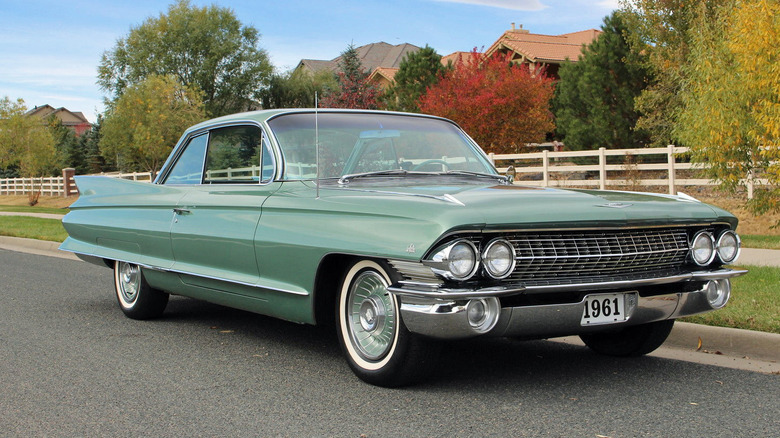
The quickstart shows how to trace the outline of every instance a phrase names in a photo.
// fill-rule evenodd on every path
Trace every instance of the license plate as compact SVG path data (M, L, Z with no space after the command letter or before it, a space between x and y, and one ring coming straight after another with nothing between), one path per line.
M612 294L593 294L585 297L583 314L581 320L581 325L587 325L612 323L626 320L626 311L625 298L627 294L623 293L614 293Z

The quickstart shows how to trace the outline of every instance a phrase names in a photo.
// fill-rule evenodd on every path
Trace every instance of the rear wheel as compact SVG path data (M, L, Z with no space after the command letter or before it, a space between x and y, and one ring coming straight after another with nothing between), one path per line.
M350 367L358 377L368 383L380 386L392 387L401 386L415 382L426 375L433 365L436 346L413 334L407 330L400 316L398 298L393 294L389 293L387 289L391 282L384 268L374 261L363 260L352 265L346 274L341 286L337 303L337 330L340 343Z
M163 313L168 302L169 294L152 288L147 283L139 265L117 261L114 266L115 290L120 308L127 317L140 320L158 317Z
M657 322L627 327L616 332L593 333L580 335L581 339L589 348L598 353L606 355L624 357L645 355L655 350L662 345L669 335L674 324L674 320L667 320Z

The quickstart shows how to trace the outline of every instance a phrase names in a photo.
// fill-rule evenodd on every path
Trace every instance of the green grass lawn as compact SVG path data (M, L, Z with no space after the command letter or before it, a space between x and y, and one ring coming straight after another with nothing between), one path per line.
M61 242L68 236L60 221L56 219L47 219L31 217L15 216L0 216L0 235L34 239Z
M767 249L780 249L780 236L768 235L740 235L742 242L742 247L746 248Z
M780 334L780 268L770 267L745 266L750 272L746 275L736 278L732 280L732 292L730 301L723 309L705 314L682 319L682 321L709 325L744 329L776 333Z

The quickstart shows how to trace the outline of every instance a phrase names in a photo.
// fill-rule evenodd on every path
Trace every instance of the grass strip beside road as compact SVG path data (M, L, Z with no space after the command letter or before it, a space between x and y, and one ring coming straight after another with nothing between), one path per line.
M774 333L780 333L780 268L757 266L743 266L751 272L746 275L732 279L732 291L731 298L726 307L717 311L685 318L682 321L713 326L728 327Z
M740 235L740 239L742 240L742 248L768 249L773 249L780 250L780 236L772 235Z
M7 236L34 239L59 242L65 241L67 234L60 220L56 219L48 219L32 217L14 216L0 216L0 235Z

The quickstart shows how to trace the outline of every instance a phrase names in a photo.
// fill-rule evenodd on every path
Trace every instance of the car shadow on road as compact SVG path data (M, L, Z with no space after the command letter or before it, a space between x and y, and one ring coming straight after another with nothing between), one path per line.
M708 368L707 366L651 357L627 358L614 358L597 355L584 347L543 340L527 341L505 338L486 338L444 343L435 374L409 390L440 391L462 390L468 387L481 392L504 391L507 384L517 388L563 388L571 386L573 379L592 390L597 389L610 390L617 384L625 390L646 388L647 383L640 383L636 376L643 375L641 382L676 380L673 376L680 367ZM341 371L331 374L329 378L355 380L342 357L333 327L297 324L192 299L173 297L165 315L155 323L206 327L221 332L229 332L236 341L251 345L262 343L264 349L272 355L303 357L298 362L315 374L321 366L333 367ZM305 375L308 370L302 369L300 374Z

